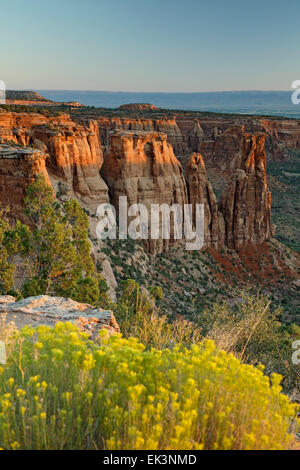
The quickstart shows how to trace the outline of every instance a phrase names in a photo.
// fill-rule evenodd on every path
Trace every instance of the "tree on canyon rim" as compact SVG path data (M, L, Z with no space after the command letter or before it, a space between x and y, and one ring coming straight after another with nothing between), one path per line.
M18 221L14 230L10 224L7 211L0 209L0 295L14 293L14 279L15 265L10 260L13 255L21 249L21 240L22 232L24 235L24 229Z
M43 175L37 175L36 180L28 187L25 199L25 211L30 220L32 227L26 240L23 239L23 246L27 252L26 278L22 290L22 295L26 296L46 294L66 296L81 302L97 303L100 297L99 284L101 280L91 256L91 248L88 236L88 230L89 224L88 217L81 208L78 202L74 200L69 201L62 205L55 201L52 188L46 182Z

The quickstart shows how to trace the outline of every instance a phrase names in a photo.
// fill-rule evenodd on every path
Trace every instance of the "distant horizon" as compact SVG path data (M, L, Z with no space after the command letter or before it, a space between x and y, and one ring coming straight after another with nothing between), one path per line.
M32 89L30 90L11 90L17 93L36 92L44 98L57 103L66 103L77 102L85 106L100 108L116 109L125 104L133 104L142 103L155 105L158 109L172 110L218 112L216 113L235 114L267 115L278 116L300 119L300 106L297 106L292 102L293 90L234 90L218 91L186 92L133 92L105 90L60 90Z
M132 91L122 90L113 90L95 89L91 89L69 88L71 89L63 88L7 88L7 91L29 91L40 92L47 91L78 92L89 92L114 93L118 93L137 94L135 93L144 94L142 93L149 94L188 94L211 93L240 93L263 92L265 93L270 92L292 92L292 89L243 89L221 90L212 90L190 91L160 91L146 90L140 91L136 90Z

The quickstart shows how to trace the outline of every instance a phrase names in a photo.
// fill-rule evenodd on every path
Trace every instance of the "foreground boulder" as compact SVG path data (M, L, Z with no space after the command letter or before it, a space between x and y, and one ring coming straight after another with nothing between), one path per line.
M13 321L19 329L26 325L37 326L43 325L52 326L59 322L68 322L76 323L80 328L94 336L102 329L108 330L111 334L120 332L120 330L114 316L113 312L109 310L103 310L84 303L80 303L68 298L57 297L53 297L46 295L40 295L42 296L30 297L16 302L14 297L10 296L0 296L0 312L6 315L7 322Z

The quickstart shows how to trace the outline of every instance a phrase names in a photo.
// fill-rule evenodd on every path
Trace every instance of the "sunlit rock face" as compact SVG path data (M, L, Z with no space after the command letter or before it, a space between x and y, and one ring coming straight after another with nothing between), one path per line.
M187 189L181 165L175 156L171 145L167 140L167 136L163 133L140 131L115 131L110 136L110 142L109 149L104 159L104 163L101 172L109 188L112 203L118 208L119 204L119 196L127 196L128 206L138 203L143 203L151 214L151 204L166 204L170 206L177 203L182 207L187 201ZM156 240L145 240L145 245L151 253L158 253L169 248L174 241L171 227L170 240L160 238Z
M139 131L156 132L166 133L168 142L172 145L175 155L180 155L186 152L187 148L183 140L183 136L178 126L175 118L171 119L163 118L159 119L139 118L124 118L118 117L108 118L97 118L100 134L101 141L104 146L108 145L109 137L110 132L114 130Z
M37 174L42 173L49 185L51 185L46 168L45 162L49 155L32 148L25 148L9 145L0 145L0 198L1 208L10 208L9 216L12 218L17 218L27 223L27 219L24 213L24 198L26 194L27 187L34 181Z
M224 236L225 228L223 216L218 207L218 202L210 182L209 182L203 158L201 154L197 153L193 153L188 161L186 168L186 179L189 203L193 205L193 220L195 220L196 212L196 204L204 204L204 232L205 246L217 248L224 245Z
M256 244L261 243L272 235L270 218L271 214L271 194L268 190L267 185L266 167L265 134L244 134L243 139L243 152L239 163L233 175L229 186L222 195L221 200L220 208L223 214L225 222L225 242L228 247L235 248L239 248L249 243Z
M103 160L102 150L97 122L89 120L84 126L72 121L69 115L63 114L53 117L49 117L37 114L0 112L0 138L2 142L14 142L26 146L35 147L44 153L48 153L50 157L47 162L47 168L50 178L62 182L65 193L69 196L75 195L87 202L93 202L100 203L108 201L107 188L99 173Z

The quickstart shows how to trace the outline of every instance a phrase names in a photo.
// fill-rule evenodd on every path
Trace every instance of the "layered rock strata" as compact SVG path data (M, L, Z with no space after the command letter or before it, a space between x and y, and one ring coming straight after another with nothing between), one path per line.
M60 191L69 196L75 195L87 203L91 202L100 203L108 201L107 188L99 173L103 160L102 150L99 135L98 124L94 121L90 121L83 125L73 122L69 116L64 114L48 118L43 115L24 113L16 113L0 112L0 138L2 142L13 142L26 146L36 147L44 153L49 153L50 158L47 163L49 175L55 185L59 180L61 184Z
M109 187L112 202L118 209L119 203L119 196L127 196L128 206L139 203L145 205L150 215L152 204L165 204L169 206L177 203L182 207L187 201L187 190L181 165L175 156L171 145L167 140L166 134L160 133L152 133L140 131L115 131L110 136L110 143L109 150L105 156L104 163L102 169L102 174ZM173 244L174 240L171 232L170 239L144 240L149 252L158 253L169 248L169 243Z
M196 204L204 204L204 238L206 247L210 247L217 248L224 245L224 237L225 227L223 215L218 208L218 202L210 182L209 182L202 155L198 153L193 153L187 164L186 171L186 180L188 195L188 202L193 205L193 220L195 220L196 212Z
M26 218L24 212L24 199L28 185L34 181L37 174L42 173L49 185L51 185L46 168L45 162L48 157L48 155L30 147L25 148L7 145L0 145L0 203L3 208L10 207L10 215L25 222Z
M222 211L225 222L225 242L228 247L233 248L239 248L248 244L260 244L272 235L271 220L271 194L268 190L267 186L266 163L265 140L265 134L244 134L243 139L243 150L240 162L234 173L228 188L223 194L221 198L220 210Z

